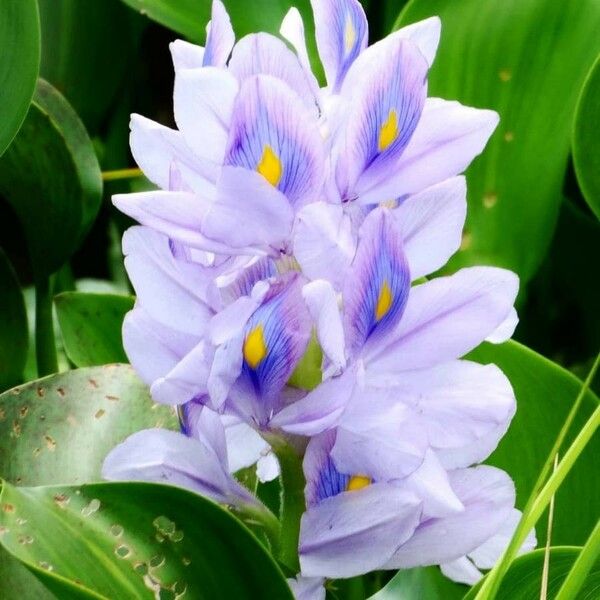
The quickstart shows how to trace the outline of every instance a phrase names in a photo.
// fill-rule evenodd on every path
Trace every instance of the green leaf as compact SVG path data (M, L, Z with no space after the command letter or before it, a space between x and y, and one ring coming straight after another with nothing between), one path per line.
M41 76L60 90L72 105L90 130L96 132L101 124L124 82L126 74L131 69L138 39L137 30L133 25L134 15L118 0L102 0L98 2L75 0L39 0L42 39Z
M540 591L544 557L544 549L540 549L519 557L514 561L501 583L497 597L499 599L522 600L537 600L540 596ZM579 555L580 548L574 547L552 547L550 551L548 585L547 598L554 598L571 567ZM590 600L597 597L597 593L600 586L600 565L598 561L589 574L577 598ZM472 588L463 600L473 600L481 583Z
M26 565L60 598L140 598L249 599L262 598L293 599L292 595L279 568L258 540L238 521L214 503L184 489L147 483L107 483L73 487L17 488L5 483L0 496L1 545Z
M70 360L78 367L85 367L120 362L128 362L123 348L121 330L125 314L133 308L134 297L108 294L73 292L65 292L55 297L55 304L66 353Z
M586 79L578 101L575 119L573 142L573 159L578 181L582 192L586 200L598 218L600 218L600 146L598 142L598 131L600 131L600 57L599 55Z
M456 583L450 580L443 575L438 567L426 567L398 571L385 587L369 598L369 600L459 600L464 596L467 587Z
M40 35L39 20L36 0L0 0L0 45L2 49L0 57L0 105L2 109L2 118L0 122L0 156L4 152L17 133L27 113L34 91L39 68L40 56Z
M396 26L414 22L433 15L440 15L442 23L442 37L438 54L430 75L430 95L457 100L469 105L497 109L501 118L500 124L483 154L468 171L469 207L466 233L462 249L450 264L451 269L470 264L495 264L515 270L525 282L534 274L545 254L552 237L562 197L562 184L570 151L573 115L578 93L585 76L600 50L600 4L595 0L568 2L561 0L510 0L482 2L478 0L412 0L401 14Z
M127 364L110 366L76 370L48 377L19 386L0 395L0 473L5 479L21 485L38 486L58 483L75 484L98 480L104 458L111 449L135 431L156 426L177 429L177 419L168 408L153 404L147 390ZM43 591L37 580L2 550L0 556L0 597L10 597L21 589L28 597L42 598Z
M28 114L16 138L0 160L0 192L10 203L20 221L25 234L33 268L38 278L56 271L75 251L94 220L100 206L102 187L101 172L90 140L79 118L63 97L47 82L39 80L34 98Z
M0 249L0 383L0 392L15 385L21 381L27 358L28 342L28 329L27 316L24 297L17 277L5 253Z
M470 358L485 364L492 362L500 367L512 383L517 399L517 412L506 435L487 462L506 470L514 480L517 491L517 506L522 508L564 422L566 417L582 386L582 382L566 370L531 350L515 342L510 342L499 346L485 344L471 354ZM552 535L552 543L559 545L583 545L596 523L595 499L600 498L600 480L589 475L597 470L597 457L600 452L600 438L596 437L586 447L557 493ZM565 444L563 452L599 403L596 395L588 391ZM546 535L546 522L542 518L536 529L538 540L544 540Z
M78 484L99 479L102 461L110 450L132 433L145 428L154 427L177 428L177 420L170 408L152 403L147 388L128 365L108 365L108 366L79 369L43 378L12 389L0 395L0 472L3 478L21 485L47 485L58 482Z

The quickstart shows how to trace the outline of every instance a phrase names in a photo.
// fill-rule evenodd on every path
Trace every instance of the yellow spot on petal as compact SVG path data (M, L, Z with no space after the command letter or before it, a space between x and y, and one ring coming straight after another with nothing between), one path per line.
M350 14L348 14L346 18L345 28L344 33L344 42L346 54L349 54L352 50L356 41L357 34Z
M267 349L264 338L263 327L261 324L252 329L246 337L243 347L243 355L246 362L252 369L256 369L266 356L267 354Z
M364 488L371 484L372 480L368 476L362 475L355 475L350 478L347 485L346 491L356 491Z
M282 177L283 169L281 162L279 158L270 145L266 144L264 148L263 154L261 159L257 166L257 172L261 174L271 185L276 186L278 185Z
M397 114L395 109L391 109L387 119L381 127L379 135L378 146L379 152L385 151L397 138L399 133L398 126Z
M389 311L392 305L393 299L393 295L388 283L385 279L380 290L379 295L375 309L375 318L378 323Z

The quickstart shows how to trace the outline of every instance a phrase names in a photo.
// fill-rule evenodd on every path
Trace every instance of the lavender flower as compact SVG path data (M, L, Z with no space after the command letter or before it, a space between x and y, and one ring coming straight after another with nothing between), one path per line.
M517 276L501 268L475 267L422 283L422 278L440 269L458 248L466 214L466 183L460 174L485 145L499 119L494 112L427 97L427 74L435 56L441 27L437 17L411 25L368 47L368 24L358 0L313 0L317 41L328 84L321 89L310 67L301 16L292 8L280 29L295 51L278 38L259 32L236 42L223 4L215 0L205 49L178 40L171 46L176 73L174 108L177 131L133 115L130 147L139 165L160 190L114 197L115 206L141 223L124 234L125 264L138 298L123 327L124 345L131 362L158 402L179 406L182 433L153 430L133 435L107 457L105 476L173 481L228 505L257 503L230 473L257 462L264 480L279 472L267 441L308 437L304 463L306 510L301 521L299 551L301 574L291 583L298 597L323 597L322 579L354 576L374 570L439 564L449 576L472 583L495 559L515 520L514 489L507 473L479 464L492 453L514 416L515 400L510 383L496 365L479 365L462 358L485 340L497 343L509 339L516 325ZM323 352L321 383L310 390L290 386L291 377L314 338Z

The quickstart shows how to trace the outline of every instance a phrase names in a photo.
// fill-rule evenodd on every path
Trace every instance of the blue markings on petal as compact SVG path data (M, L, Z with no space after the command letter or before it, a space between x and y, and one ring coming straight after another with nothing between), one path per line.
M368 339L378 336L393 328L400 319L406 304L410 287L410 276L408 267L403 251L400 233L391 213L386 208L377 208L368 215L363 224L359 244L349 277L344 288L344 300L346 331L349 347L353 353L359 352Z
M203 66L210 66L223 67L225 66L235 42L235 37L228 14L221 0L213 0L211 20L207 27L206 44L203 59Z
M293 204L306 202L315 199L323 184L324 174L323 142L318 130L317 121L307 111L301 99L285 84L268 75L258 75L245 80L236 101L233 113L231 131L225 164L242 167L258 172L272 185L281 191Z
M343 93L352 94L355 99L354 106L349 115L345 141L344 158L338 166L342 196L353 197L370 190L372 186L394 174L395 165L412 137L421 116L427 92L427 80L428 64L416 45L407 40L399 40L380 61L371 61L363 66L364 72L359 76L353 73L354 84L348 84L351 90L344 88ZM384 201L390 198L380 198Z
M259 420L263 421L269 418L273 403L285 385L305 351L311 334L312 324L301 294L301 283L297 275L293 274L274 285L262 304L254 313L246 325L243 347L242 381L255 393L258 402L262 404L264 411Z
M351 476L338 472L330 456L327 456L320 472L316 487L316 501L319 502L325 499L346 491L351 478Z
M315 19L317 42L319 51L325 70L328 84L334 92L339 91L344 78L350 67L368 43L368 25L364 11L360 3L356 0L312 0Z

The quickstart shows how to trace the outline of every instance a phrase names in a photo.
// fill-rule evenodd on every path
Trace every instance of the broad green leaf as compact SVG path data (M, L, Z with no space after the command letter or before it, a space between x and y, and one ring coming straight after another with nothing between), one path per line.
M569 372L526 347L514 342L509 342L499 346L485 344L471 354L471 358L485 364L492 362L500 367L512 383L517 399L517 411L508 431L491 457L487 462L506 470L514 480L517 491L517 507L523 507L569 411L581 388L582 382ZM582 545L596 524L597 514L597 499L600 495L600 479L589 475L597 471L597 457L600 452L600 438L596 437L585 449L556 495L552 537L552 544ZM598 398L590 391L586 395L563 451L599 403ZM538 540L543 541L546 535L546 521L542 519L536 528Z
M457 100L472 106L496 109L500 114L501 122L483 154L468 171L469 209L463 247L450 264L451 269L468 264L494 264L514 269L525 282L534 274L545 254L553 233L562 196L562 185L570 148L573 117L578 93L585 76L600 50L600 4L595 0L572 2L556 0L412 0L401 13L397 27L439 14L442 22L441 44L430 77L430 95Z
M438 567L429 567L425 568L417 568L400 571L378 592L369 598L369 600L459 600L464 596L467 587L456 583L450 580L443 575Z
M112 448L134 432L149 427L177 428L177 420L170 408L152 403L147 388L128 365L108 365L70 371L40 379L14 388L0 395L0 473L4 479L22 485L46 485L58 483L76 484L98 480L103 459Z
M100 479L100 472L103 459L112 448L137 430L157 426L177 428L177 420L168 408L152 403L146 388L127 364L76 370L31 382L0 394L0 473L3 478L20 485L78 484ZM3 551L0 551L0 597L8 597L20 590L27 595L20 597L42 599L44 591L39 583L18 563Z
M504 599L517 600L537 600L540 596L544 556L544 549L539 549L519 557L514 561L502 582L497 596L498 600ZM579 547L552 547L550 551L547 599L554 598L580 551ZM598 589L600 589L600 563L595 564L579 593L573 600L592 600L598 597ZM465 596L465 600L473 600L481 584L478 584Z
M0 248L0 392L20 382L26 364L28 344L28 325L24 297L17 277L5 253Z
M127 362L127 358L123 349L121 329L125 314L133 308L134 301L133 297L109 294L74 292L65 292L55 297L55 304L66 353L70 360L78 367L85 367L120 362Z
M212 502L183 489L147 483L106 483L72 487L17 488L5 483L0 496L1 545L26 565L60 598L188 598L212 600L271 598L292 600L292 595L279 568L261 544L239 521Z
M600 130L600 55L597 59L588 75L580 95L578 102L575 119L573 143L573 158L579 185L586 200L598 218L600 218L600 147L597 134Z
M27 113L34 91L39 68L40 56L40 32L38 12L36 0L0 0L0 88L0 105L2 109L2 118L0 122L0 155L4 152L18 131Z
M131 70L139 33L134 25L135 16L118 0L85 1L77 0L38 0L39 4L42 37L41 76L61 91L78 113L90 131L96 132L101 124L124 82L127 71Z
M0 193L8 200L20 221L25 234L33 268L38 277L43 277L57 270L75 251L94 220L100 205L102 188L101 172L91 142L79 118L63 97L47 82L39 79L36 92L28 114L16 138L0 160Z

